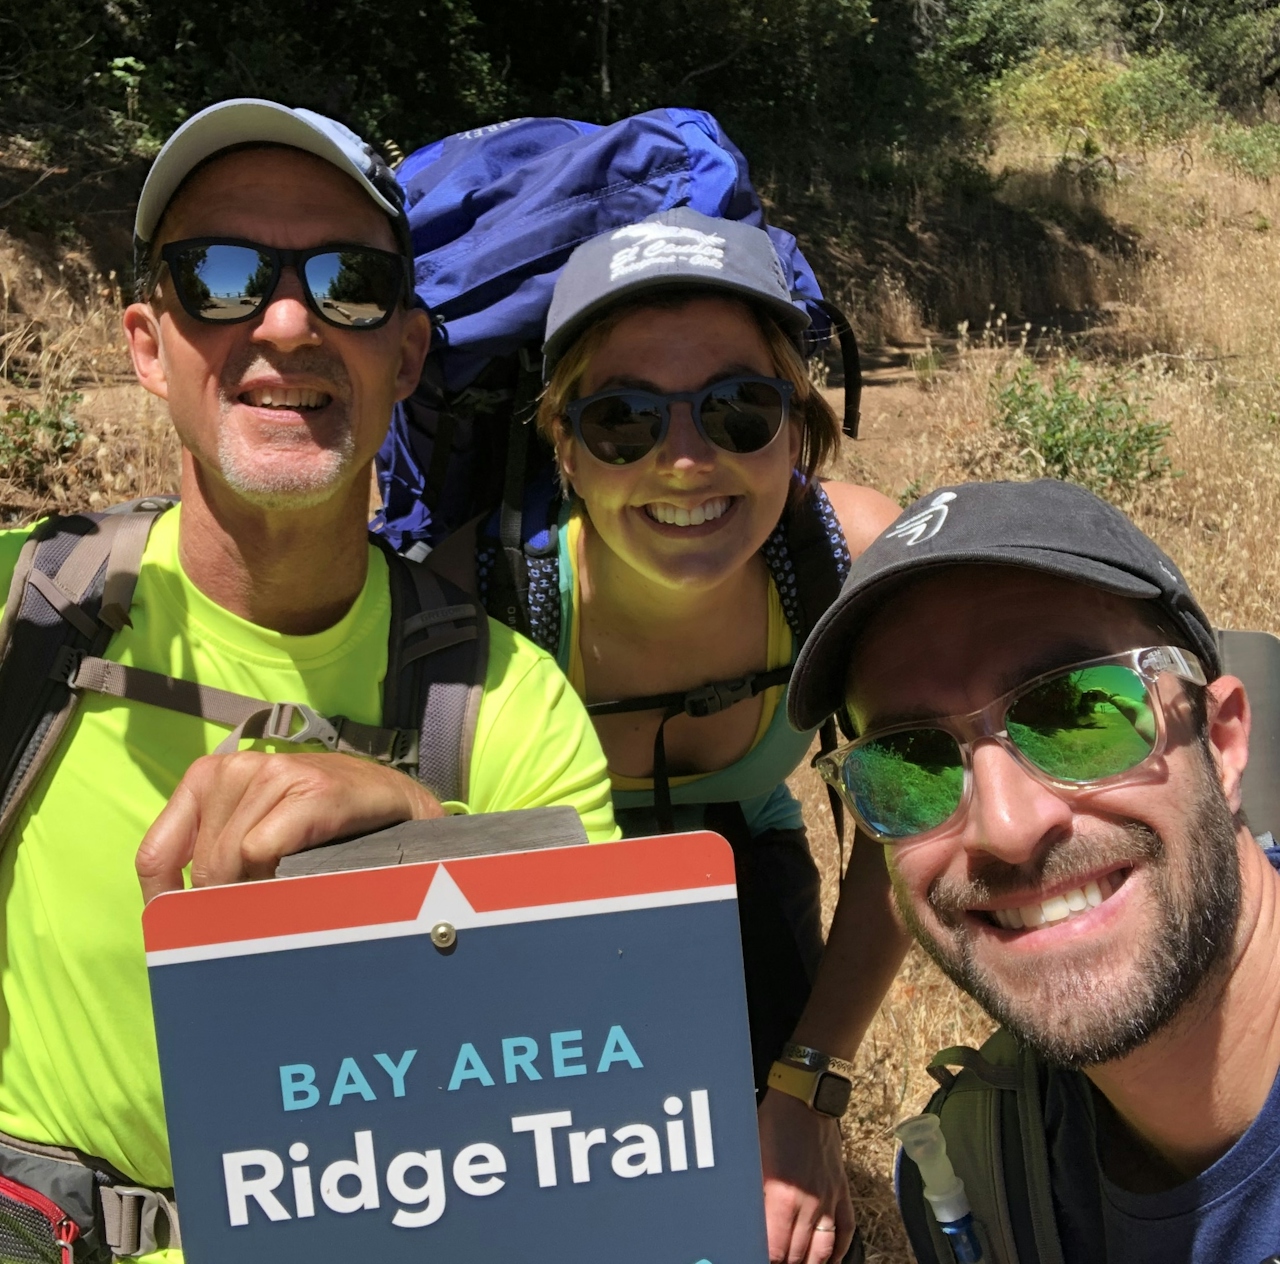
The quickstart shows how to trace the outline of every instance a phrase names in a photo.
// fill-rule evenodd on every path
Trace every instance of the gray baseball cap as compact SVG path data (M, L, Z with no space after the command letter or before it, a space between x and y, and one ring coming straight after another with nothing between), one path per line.
M136 248L145 249L152 239L167 206L187 176L205 160L226 149L245 144L277 144L302 150L324 159L355 180L392 222L403 250L409 250L409 233L402 192L388 165L374 148L341 123L306 109L290 107L265 99L239 98L216 103L188 119L169 138L150 168L139 199L134 230Z
M797 658L789 690L789 720L799 730L811 729L843 705L852 645L879 604L906 576L956 565L999 565L1025 568L1090 585L1122 596L1152 601L1184 636L1211 679L1222 672L1214 630L1175 563L1120 511L1077 485L1047 479L1031 482L977 482L942 488L917 500L854 561L839 596L816 625Z
M797 334L811 324L807 311L793 303L777 253L766 231L739 221L710 217L685 206L652 214L640 222L607 232L580 244L569 257L556 283L547 319L543 375L549 377L555 364L595 316L619 301L671 286L716 288L752 301L766 309L788 333Z

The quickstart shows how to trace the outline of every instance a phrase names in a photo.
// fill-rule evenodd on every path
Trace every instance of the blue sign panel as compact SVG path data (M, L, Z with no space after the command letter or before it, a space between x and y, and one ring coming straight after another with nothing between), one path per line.
M471 1264L741 1264L766 1260L759 1154L731 852L715 835L698 834L278 880L164 895L149 906L144 921L184 1247L190 1264L464 1260Z

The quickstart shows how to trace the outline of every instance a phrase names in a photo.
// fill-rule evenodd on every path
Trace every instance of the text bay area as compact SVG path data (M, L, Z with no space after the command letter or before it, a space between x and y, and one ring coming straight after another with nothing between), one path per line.
M602 1126L575 1129L570 1109L511 1116L511 1133L527 1135L531 1142L515 1152L517 1169L510 1171L506 1152L491 1141L474 1142L459 1149L448 1166L453 1185L462 1193L477 1198L495 1195L524 1171L543 1189L558 1186L563 1169L557 1158L567 1157L570 1182L584 1185L596 1179L632 1179L715 1167L715 1157L709 1092L699 1088L688 1093L688 1113L683 1097L671 1094L661 1104L666 1117L661 1126L629 1121L610 1131ZM445 1213L448 1199L444 1152L439 1148L400 1152L389 1159L380 1184L377 1146L371 1129L353 1133L354 1157L335 1158L321 1170L317 1190L312 1164L316 1159L305 1142L293 1142L286 1151L292 1165L287 1185L284 1158L268 1148L223 1153L222 1160L229 1224L234 1227L249 1225L252 1206L273 1222L316 1217L319 1206L339 1215L380 1211L382 1187L397 1206L390 1220L398 1228L422 1228L438 1222Z

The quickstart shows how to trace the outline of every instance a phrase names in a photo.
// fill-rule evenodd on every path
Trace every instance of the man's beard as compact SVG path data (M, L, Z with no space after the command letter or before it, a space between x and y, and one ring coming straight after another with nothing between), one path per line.
M220 425L218 433L218 467L225 482L247 502L263 509L305 509L326 502L342 484L353 463L355 454L354 426L347 410L335 419L334 410L345 408L337 397L329 407L323 430L284 422L272 433L268 423L258 421L258 430L268 429L267 443L257 436L251 446L227 425ZM303 348L284 355L268 349L250 348L239 361L229 362L224 372L221 394L223 416L239 401L236 386L260 363L285 373L312 374L330 382L348 394L349 378L341 359L318 348ZM306 460L291 459L295 452L305 454Z
M1182 838L1174 841L1174 852L1154 830L1136 822L1116 826L1108 838L1073 839L1048 850L1033 868L995 865L970 883L935 884L928 897L934 913L954 933L945 944L925 929L900 884L894 880L899 909L912 932L942 970L1014 1036L1048 1062L1078 1069L1121 1058L1142 1045L1176 1016L1232 951L1240 910L1241 882L1235 823L1216 778L1206 773ZM1071 960L1072 948L1064 949L1062 963L1027 962L999 980L977 963L962 911L1006 892L1049 886L1115 863L1141 861L1155 923L1143 942L1134 945L1126 974Z

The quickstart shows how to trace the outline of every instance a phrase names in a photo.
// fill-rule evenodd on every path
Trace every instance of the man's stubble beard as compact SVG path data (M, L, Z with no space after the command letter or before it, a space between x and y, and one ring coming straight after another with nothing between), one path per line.
M239 361L225 367L220 393L221 423L218 428L218 468L225 483L250 505L270 510L307 509L327 502L346 482L355 460L355 430L349 409L338 396L328 409L342 409L340 424L327 426L333 432L321 439L309 428L290 423L280 425L273 435L267 423L258 422L258 430L267 429L272 442L249 444L226 423L229 411L239 403L236 387L259 362L286 372L310 373L330 381L349 398L349 377L340 359L317 349L303 349L281 357L254 348ZM290 448L305 452L308 460L290 460Z
M1241 881L1235 822L1216 779L1207 768L1182 841L1183 863L1170 858L1168 844L1149 827L1135 822L1116 827L1119 836L1101 844L1093 839L1081 847L1073 842L1049 850L1041 866L1048 883L1055 874L1079 874L1112 857L1143 861L1155 922L1146 941L1136 945L1127 977L1066 961L1049 973L1040 962L1011 973L1015 988L998 981L977 963L962 923L946 912L982 902L991 887L980 879L961 890L930 893L930 901L943 924L952 928L956 936L945 945L925 930L896 877L894 885L899 910L914 936L944 972L1014 1036L1048 1062L1076 1069L1111 1061L1134 1051L1172 1020L1218 970L1233 948L1240 911Z

